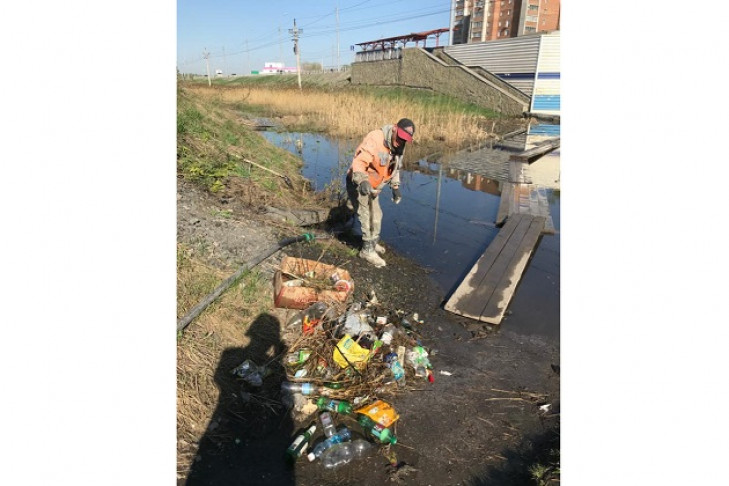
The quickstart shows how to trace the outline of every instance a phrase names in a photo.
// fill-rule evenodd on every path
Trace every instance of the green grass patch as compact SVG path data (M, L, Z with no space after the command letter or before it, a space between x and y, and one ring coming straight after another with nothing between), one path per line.
M498 112L469 103L460 100L454 97L425 90L400 87L388 88L364 86L352 88L363 95L368 95L385 102L399 101L411 104L415 104L428 107L436 111L451 112L460 112L469 115L483 116L489 118L495 118L501 116Z
M199 183L215 193L224 187L227 179L233 175L248 178L259 169L252 169L240 159L247 158L285 174L297 173L302 164L300 160L286 150L273 146L249 127L237 121L241 114L261 110L241 102L226 104L218 99L197 97L181 88L178 92L177 128L177 148L178 170L186 179ZM270 177L260 178L262 189L272 190L276 188ZM239 156L233 156L231 148L235 148Z

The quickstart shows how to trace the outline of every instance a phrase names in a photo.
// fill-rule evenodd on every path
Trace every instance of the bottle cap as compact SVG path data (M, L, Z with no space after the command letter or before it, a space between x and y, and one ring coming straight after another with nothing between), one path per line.
M307 457L310 462L314 461L316 457L315 456L313 452L310 452L307 456Z
M349 281L345 280L340 280L336 281L334 286L337 291L344 292L348 292L351 290L352 286Z

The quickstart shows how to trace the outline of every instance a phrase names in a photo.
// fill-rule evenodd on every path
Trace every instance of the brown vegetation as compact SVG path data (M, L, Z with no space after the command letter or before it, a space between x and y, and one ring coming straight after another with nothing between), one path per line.
M433 105L412 103L405 99L390 99L385 101L374 96L352 91L305 91L248 87L209 88L205 86L194 85L187 88L199 96L218 99L228 104L243 103L269 107L279 115L296 117L297 123L327 132L335 136L358 138L373 128L394 122L404 117L412 119L417 127L415 143L441 142L452 147L482 142L494 136L495 121L482 116L455 111L447 111Z

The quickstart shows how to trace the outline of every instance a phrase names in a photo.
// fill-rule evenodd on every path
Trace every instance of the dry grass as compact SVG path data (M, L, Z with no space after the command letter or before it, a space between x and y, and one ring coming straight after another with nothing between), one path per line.
M221 398L215 379L215 371L223 354L226 349L249 347L252 339L248 334L250 323L259 315L266 312L270 298L270 290L256 273L242 277L240 282L232 287L202 313L179 337L177 349L177 420L178 442L178 469L182 474L188 469L198 448L197 444L204 432ZM178 248L178 315L183 315L229 275L203 264L195 258L189 250L180 244Z
M283 375L282 367L287 353L304 349L311 350L311 357L299 367L285 367L288 381L304 381L322 385L333 382L342 384L342 388L326 390L325 396L352 401L357 397L364 398L362 405L375 396L385 399L410 388L411 384L422 383L406 365L405 370L409 386L402 389L391 383L391 373L382 359L382 353L390 351L386 345L361 368L340 368L333 359L333 353L339 338L334 337L333 331L339 317L347 310L347 304L329 301L331 318L322 320L321 325L313 334L302 335L301 325L286 326L290 319L299 311L271 310L270 284L255 274L248 274L212 304L179 336L177 350L177 390L178 472L182 477L186 474L195 458L201 438L206 435L214 440L226 441L232 438L216 435L218 430L206 430L214 418L215 410L239 410L241 406L231 392L221 393L220 373L226 374L240 363L240 354L231 350L242 350L258 365L268 365L273 373ZM178 246L178 314L183 315L227 276L224 272L203 264L183 245ZM254 406L268 408L275 416L285 410L283 400L272 399L275 389L253 396ZM393 349L401 344L411 348L417 335L409 336L403 333L393 337ZM375 304L368 309L371 315L393 315L393 311ZM296 369L306 369L306 378L293 378ZM269 377L263 384L267 386L276 381ZM244 420L262 414L249 414ZM331 373L316 368L321 365ZM381 331L374 326L378 335Z
M218 89L200 86L186 88L202 97L211 97L228 104L245 103L269 107L279 115L295 116L299 124L318 127L335 136L360 138L367 131L388 123L393 123L404 117L412 118L417 128L415 143L441 142L451 146L459 146L465 143L478 143L492 137L493 123L483 116L444 110L433 105L413 103L405 99L391 99L384 101L372 95L350 91L336 91L330 92L289 90L242 87L233 87Z

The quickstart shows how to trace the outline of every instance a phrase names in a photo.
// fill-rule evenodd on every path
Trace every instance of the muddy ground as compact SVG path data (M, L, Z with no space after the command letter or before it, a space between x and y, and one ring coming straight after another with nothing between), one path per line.
M390 401L401 416L395 427L398 444L373 451L369 456L335 470L325 470L320 463L300 460L293 469L285 468L281 457L295 434L308 423L299 423L280 405L279 387L284 375L276 373L267 379L261 391L271 399L269 406L240 399L221 401L206 432L197 445L197 456L187 477L180 477L179 485L296 485L309 486L346 484L467 485L504 485L537 484L530 476L529 467L535 463L548 464L551 451L559 450L559 343L532 336L517 335L509 330L508 318L493 332L482 324L450 314L442 309L444 294L422 268L388 250L386 268L376 269L355 256L345 263L355 282L354 300L365 301L367 292L373 289L382 303L396 309L419 313L424 323L419 329L424 347L435 351L430 354L436 382L419 381ZM208 258L211 266L238 265L275 243L280 237L279 228L268 224L242 202L230 197L215 196L179 179L178 184L178 241L191 245L202 245L215 249ZM243 397L240 383L232 379L228 371L245 359L259 359L253 349L226 349L215 374L221 395ZM268 313L259 315L250 325L252 340L258 326L278 327L281 332L258 348L286 348L285 321L292 312L274 308ZM269 277L283 255L318 259L322 248L297 242L268 259L260 266ZM359 432L359 427L340 415L337 422ZM320 240L333 245L354 245L354 241Z

